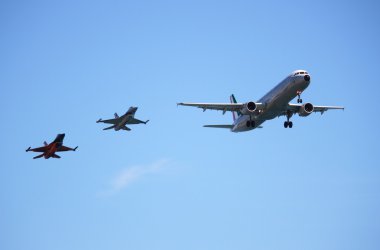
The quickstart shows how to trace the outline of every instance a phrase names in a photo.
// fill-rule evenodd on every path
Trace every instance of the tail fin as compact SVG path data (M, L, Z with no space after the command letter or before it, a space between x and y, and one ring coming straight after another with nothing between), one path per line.
M44 142L44 146L48 146L48 144L45 140Z
M238 112L233 111L232 113L233 117L233 121L235 122L235 121L241 114L242 113ZM234 95L232 94L230 97L230 102L233 103L237 103L237 102Z
M114 115L116 119L120 117L119 116L116 112Z

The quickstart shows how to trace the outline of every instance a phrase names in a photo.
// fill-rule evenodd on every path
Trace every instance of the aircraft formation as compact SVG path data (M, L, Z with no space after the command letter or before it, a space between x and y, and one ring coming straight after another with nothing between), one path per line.
M47 159L51 157L54 158L62 158L55 152L72 151L76 151L77 147L73 148L67 147L63 145L63 140L66 134L58 134L54 141L49 144L45 140L44 146L36 148L31 149L30 146L25 152L33 151L31 152L39 152L43 153L32 158L35 159L43 157ZM150 120L144 121L146 122L134 118L136 112L138 108L136 107L130 107L126 113L120 117L116 113L114 114L115 118L106 120L98 119L97 123L101 122L110 124L114 124L112 126L102 129L104 130L113 129L116 131L123 130L130 131L131 129L125 126L128 124L145 124Z
M230 103L177 103L177 105L186 106L190 106L200 108L204 111L208 109L222 111L224 115L227 111L232 112L233 118L233 124L204 125L204 127L230 129L231 132L243 132L252 130L258 128L262 128L261 124L268 120L271 120L277 117L283 116L287 117L284 123L284 128L293 128L293 122L289 120L295 113L304 118L314 112L319 112L322 114L327 111L332 109L337 110L344 110L343 106L321 106L310 103L302 103L301 95L311 82L311 76L306 70L295 70L260 99L257 102L251 101L244 103L237 103L234 95L230 95ZM130 124L147 124L149 120L145 121L137 120L134 116L138 108L136 107L130 107L128 111L120 117L115 113L115 118L106 120L99 119L96 123L104 123L113 125L102 130L114 129L115 131L124 130L128 131L132 130L125 125ZM25 151L43 152L32 159L43 157L47 159L51 157L56 158L60 158L55 152L68 151L74 151L79 147L71 148L62 145L65 134L58 134L55 140L48 145L45 141L43 147L31 149L30 147ZM289 103L297 96L297 104Z

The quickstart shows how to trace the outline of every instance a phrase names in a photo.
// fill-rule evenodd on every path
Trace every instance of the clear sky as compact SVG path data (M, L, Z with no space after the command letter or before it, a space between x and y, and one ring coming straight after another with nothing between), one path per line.
M380 250L380 204L379 113L380 4L376 1L74 1L13 1L0 1L0 98L1 112L0 135L2 145L0 155L0 250L131 249L138 250L269 249ZM304 101L319 105L344 105L346 111L330 111L321 116L315 113L306 118L294 116L292 129L283 129L284 116L265 123L263 129L237 134L224 130L202 128L204 124L232 124L231 114L176 106L176 102L227 102L232 92L240 102L257 100L295 69L307 69L313 81L302 97ZM151 119L147 125L134 125L131 132L102 131L105 125L94 123L98 118L111 118L114 112L123 113L131 106L139 106L136 117L142 120ZM58 133L66 133L65 146L79 146L77 152L61 152L62 159L31 159L36 153L26 153L25 148L42 146L43 141L52 141Z

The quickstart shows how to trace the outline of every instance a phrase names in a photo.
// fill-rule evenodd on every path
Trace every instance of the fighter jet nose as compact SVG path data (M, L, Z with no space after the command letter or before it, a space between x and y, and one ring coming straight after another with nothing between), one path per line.
M304 78L304 80L308 82L309 80L310 82L310 76L309 75L305 75Z

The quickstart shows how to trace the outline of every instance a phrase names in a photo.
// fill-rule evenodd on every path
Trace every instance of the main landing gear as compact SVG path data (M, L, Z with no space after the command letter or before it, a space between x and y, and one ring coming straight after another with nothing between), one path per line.
M253 127L254 129L255 125L255 121L249 120L246 122L246 126L249 127Z
M297 103L302 103L301 94L302 92L301 91L297 91L297 97L298 95Z
M287 121L284 122L284 128L289 128L287 127L292 128L293 126L293 125L292 121L289 121L292 116L293 115L291 111L288 110L286 113Z

